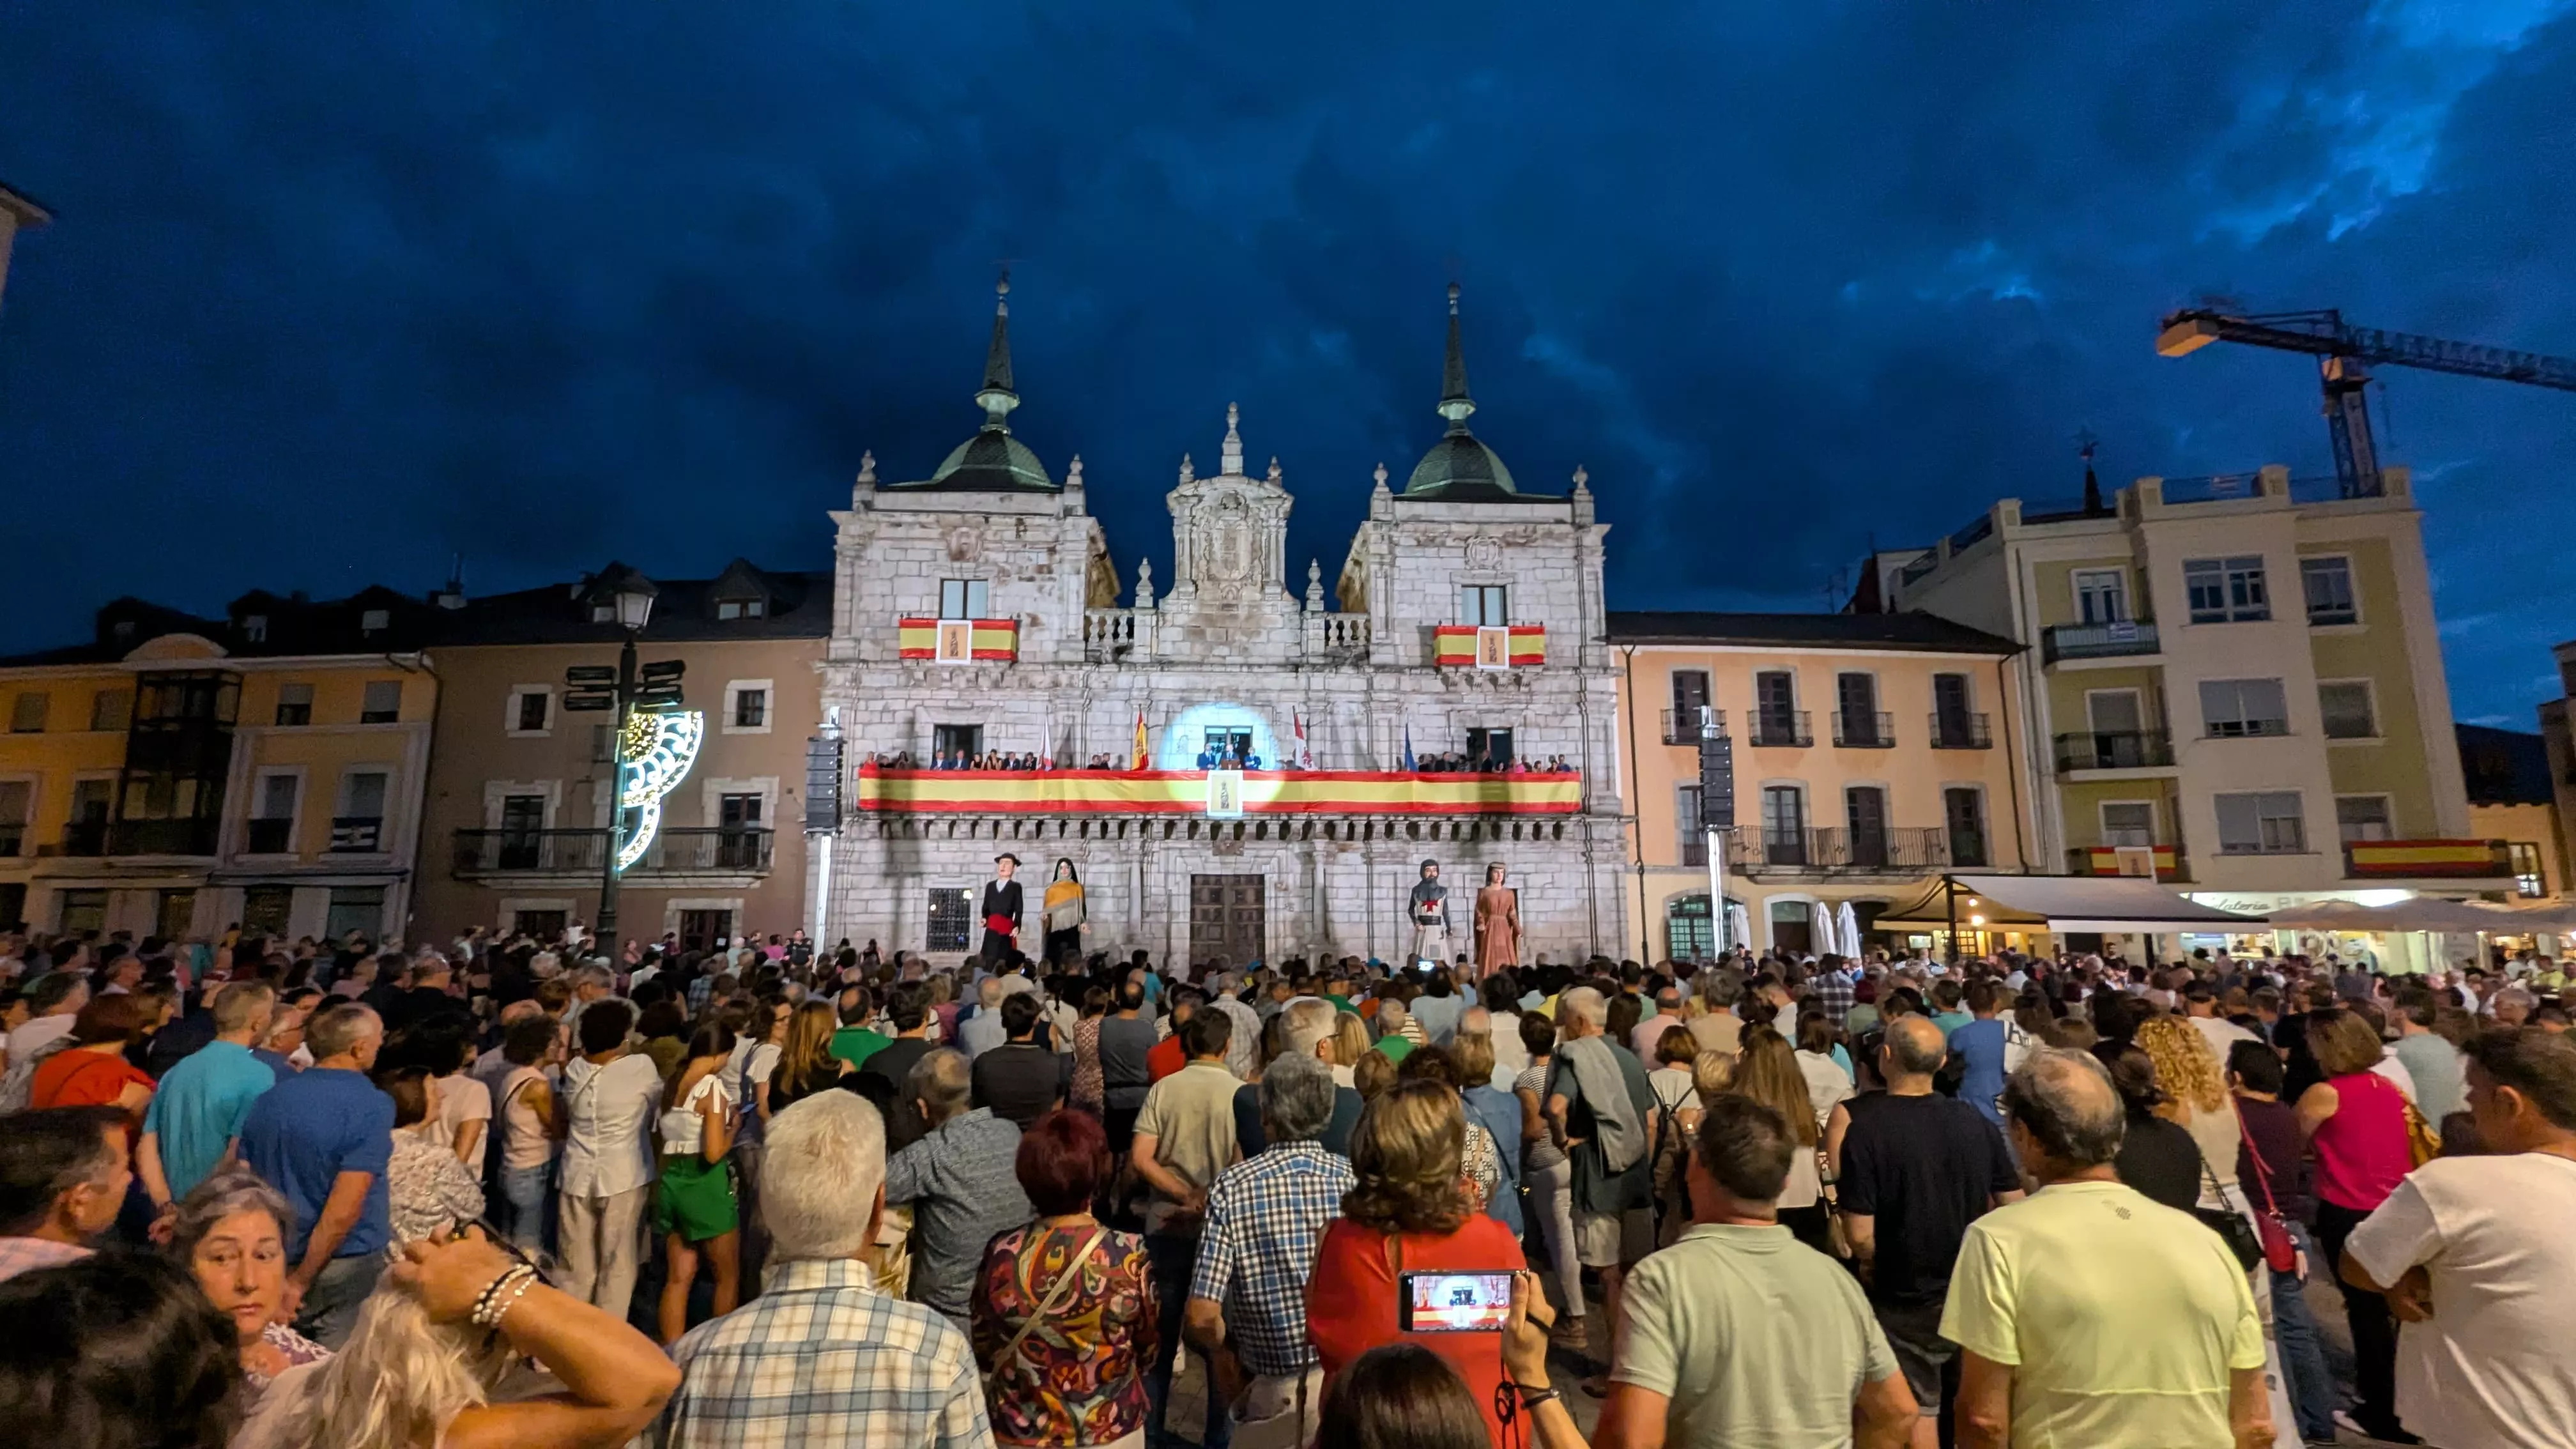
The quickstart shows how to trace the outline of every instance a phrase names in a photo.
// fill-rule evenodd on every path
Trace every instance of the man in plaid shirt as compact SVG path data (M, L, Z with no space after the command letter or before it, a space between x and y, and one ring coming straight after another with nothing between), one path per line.
M1816 1004L1836 1029L1841 1030L1854 1003L1853 982L1848 965L1839 958L1830 958L1836 963L1830 967L1821 967L1810 979L1809 984Z
M1317 1141L1333 1118L1337 1091L1330 1069L1310 1054L1291 1053L1272 1061L1258 1086L1266 1150L1221 1172L1208 1189L1200 1248L1186 1306L1185 1333L1210 1359L1219 1390L1236 1404L1238 1449L1270 1444L1303 1445L1314 1406L1318 1361L1307 1334L1304 1293L1319 1238L1356 1182L1349 1162Z
M767 1280L760 1295L735 1312L692 1329L673 1349L682 1383L644 1439L657 1449L993 1449L980 1378L967 1337L934 1310L880 1294L858 1255L873 1239L882 1208L886 1158L883 1126L875 1108L853 1093L827 1090L795 1104L769 1122L759 1183L772 1242Z

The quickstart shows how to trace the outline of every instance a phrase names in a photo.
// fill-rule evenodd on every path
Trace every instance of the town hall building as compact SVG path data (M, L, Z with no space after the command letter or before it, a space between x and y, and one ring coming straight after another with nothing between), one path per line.
M1086 950L1149 950L1158 961L1246 963L1333 954L1400 959L1413 945L1404 902L1427 859L1451 888L1452 954L1464 952L1475 891L1495 864L1518 894L1525 962L1619 949L1626 860L1614 745L1618 698L1604 636L1603 535L1582 469L1565 496L1528 492L1474 433L1453 287L1438 439L1400 486L1383 467L1330 591L1318 560L1292 586L1285 529L1293 503L1277 459L1250 471L1238 411L1229 405L1214 469L1202 475L1185 455L1169 493L1175 577L1159 582L1143 561L1126 589L1076 456L1058 477L1017 433L1005 282L979 393L983 426L919 482L880 481L871 455L838 522L834 607L821 695L851 763L839 830L809 867L823 935L960 956L980 941L979 892L1000 852L1017 856L1030 910L1017 945L1038 954L1038 901L1058 859L1071 861L1087 892ZM952 768L1001 755L1010 768Z

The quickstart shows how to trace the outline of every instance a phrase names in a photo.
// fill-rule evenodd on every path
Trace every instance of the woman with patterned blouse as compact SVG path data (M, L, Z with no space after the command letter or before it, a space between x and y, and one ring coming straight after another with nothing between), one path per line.
M1064 1108L1039 1118L1022 1137L1014 1167L1038 1220L995 1238L987 1249L971 1306L972 1339L977 1362L989 1365L986 1394L997 1443L1032 1446L1084 1446L1142 1442L1147 1413L1145 1373L1158 1348L1157 1303L1151 1266L1141 1236L1102 1228L1089 1209L1110 1168L1105 1132L1096 1117Z
M1105 1086L1098 1048L1099 1031L1110 1004L1109 992L1095 985L1086 989L1081 1003L1080 1014L1072 1033L1074 1068L1069 1095L1071 1104L1099 1116L1105 1109Z

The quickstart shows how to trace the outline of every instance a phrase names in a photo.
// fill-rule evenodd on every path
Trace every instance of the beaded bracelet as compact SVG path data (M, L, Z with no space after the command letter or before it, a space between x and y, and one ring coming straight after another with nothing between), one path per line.
M478 1326L488 1328L497 1325L500 1315L505 1310L500 1297L515 1284L523 1291L526 1283L534 1278L534 1270L522 1264L513 1266L489 1285L478 1298L472 1314L472 1322Z
M497 1328L504 1322L508 1313L527 1292L541 1280L531 1271L522 1277L506 1297L498 1301L492 1312L489 1326Z

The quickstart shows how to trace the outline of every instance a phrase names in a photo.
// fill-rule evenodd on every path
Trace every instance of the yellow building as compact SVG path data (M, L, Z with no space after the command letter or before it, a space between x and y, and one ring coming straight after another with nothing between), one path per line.
M2020 759L2038 794L2036 869L2083 874L2143 874L2147 869L2203 903L2255 914L2332 899L2387 900L2389 891L2457 896L2512 888L2507 851L2472 829L2409 473L2388 468L2368 496L2343 497L2333 479L2292 480L2282 467L2251 474L2199 479L2142 478L2106 504L2041 507L2008 498L1931 550L1879 556L1875 593L1897 610L1925 612L2024 642L2011 682L2031 726Z
M1632 850L1638 949L1646 960L1707 956L1715 933L1701 804L1700 746L1704 718L1725 734L1732 757L1734 805L1725 843L1727 899L1743 909L1742 934L1754 949L1808 950L1819 944L1818 917L1848 904L1865 937L1875 916L1944 869L2046 870L2030 829L2027 788L2014 769L2024 742L2010 662L2018 647L2008 639L1928 615L1611 612L1607 629L1618 676L1622 778L1633 781Z
M0 919L50 931L209 936L231 926L286 935L398 934L408 913L437 680L420 645L434 611L425 602L380 588L328 603L256 593L235 601L223 619L202 619L128 598L102 607L90 642L0 661L0 696L9 712L0 743Z

